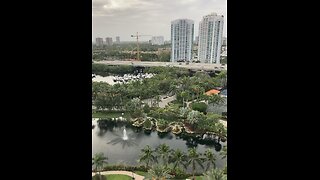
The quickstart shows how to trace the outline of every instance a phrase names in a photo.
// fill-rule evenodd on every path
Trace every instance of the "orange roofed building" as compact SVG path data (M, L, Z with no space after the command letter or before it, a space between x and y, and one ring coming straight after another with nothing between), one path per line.
M220 92L221 91L214 89L210 89L212 90L207 91L205 94L209 96L215 94L219 94Z

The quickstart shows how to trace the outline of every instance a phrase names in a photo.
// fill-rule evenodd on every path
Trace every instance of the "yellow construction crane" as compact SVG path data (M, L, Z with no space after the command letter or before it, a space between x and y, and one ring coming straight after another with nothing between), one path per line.
M139 37L144 36L153 36L151 35L139 35L137 31L136 35L131 35L131 37L136 37L137 43L137 61L140 61L140 56L139 53L140 55L139 48L139 40L138 42L139 38Z

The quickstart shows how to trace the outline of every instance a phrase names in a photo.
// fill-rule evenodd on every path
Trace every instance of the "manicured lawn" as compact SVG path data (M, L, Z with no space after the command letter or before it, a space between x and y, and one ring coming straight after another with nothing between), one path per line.
M132 177L125 175L107 175L107 180L132 180Z
M196 178L196 180L205 180L203 176L195 176ZM189 177L189 179L192 179L192 177Z
M147 172L141 171L134 171L134 173L144 176L146 176ZM195 176L196 178L196 180L206 180L202 177L204 176ZM186 180L184 179L169 179L172 180ZM192 177L187 178L190 179L192 179Z
M132 180L132 177L125 175L102 175L102 180ZM99 176L98 175L94 175L96 176L93 176L92 180L99 180Z
M96 112L98 111L93 111L92 114L92 118L116 118L122 116L122 113L120 112L112 112L100 111ZM122 117L128 118L129 114L128 113L124 113L124 116Z
M146 176L147 172L141 171L134 171L134 173L135 173L142 176Z
M206 180L202 177L204 176L195 176L195 180ZM184 179L169 179L172 180L186 180ZM188 177L187 179L189 179L193 180L192 177Z

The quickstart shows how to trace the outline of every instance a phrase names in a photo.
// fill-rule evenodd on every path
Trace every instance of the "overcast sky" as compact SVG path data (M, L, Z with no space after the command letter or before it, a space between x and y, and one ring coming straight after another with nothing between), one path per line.
M115 42L115 36L120 36L120 41L131 41L135 40L129 36L136 33L155 36L164 36L164 40L170 40L170 29L172 20L183 18L194 20L195 24L195 36L199 35L198 34L199 21L206 15L215 12L219 15L224 15L225 19L224 32L224 36L226 36L226 30L227 0L92 0L92 39L94 42L96 37L101 37L105 39L107 37L112 37ZM142 41L150 40L151 37L146 36L141 38Z

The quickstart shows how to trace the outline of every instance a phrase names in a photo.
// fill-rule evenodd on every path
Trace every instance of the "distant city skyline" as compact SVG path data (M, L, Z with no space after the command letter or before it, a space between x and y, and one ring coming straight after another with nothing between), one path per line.
M108 37L116 38L116 35L120 37L122 41L135 41L135 38L129 36L136 33L157 36L163 36L165 41L170 40L171 21L178 19L190 19L194 21L194 37L198 36L199 24L203 16L204 16L213 12L224 16L224 25L223 36L227 38L227 0L93 0L92 5L92 41L94 42L97 37L105 38ZM140 41L147 41L151 39L151 36L140 37Z

